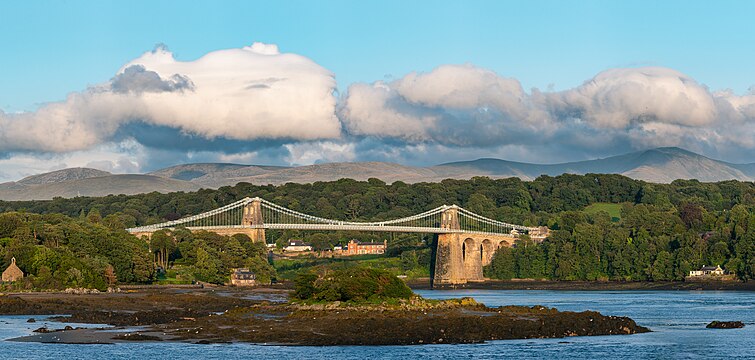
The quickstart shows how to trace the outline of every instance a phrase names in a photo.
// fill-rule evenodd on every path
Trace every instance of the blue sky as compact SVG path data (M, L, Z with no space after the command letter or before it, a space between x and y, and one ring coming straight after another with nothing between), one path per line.
M334 72L341 90L354 81L369 82L414 71L429 71L441 64L471 63L520 80L525 88L560 89L575 86L607 68L648 65L670 67L689 75L713 89L731 89L742 93L755 83L755 71L752 18L755 13L755 1L313 1L3 1L0 5L0 40L5 56L0 57L0 107L7 111L30 109L37 104L63 99L66 94L109 79L120 66L160 43L166 44L180 60L191 60L213 50L245 46L255 41L278 44L282 51L302 54Z
M57 123L38 110L110 81L129 63L163 43L176 61L190 63L205 55L248 46L255 42L277 45L280 52L301 55L335 76L337 96L331 105L342 134L325 134L313 140L279 131L264 135L206 134L196 128L153 119L150 111L140 119L119 119L112 131L81 147L33 147L33 138L18 145L0 146L0 180L54 167L96 165L114 171L144 171L173 162L229 160L289 164L344 160L390 160L421 165L437 162L433 154L449 154L449 161L484 156L526 161L553 162L606 156L653 146L683 146L710 156L738 162L752 162L755 145L748 141L732 144L724 131L735 123L740 134L755 133L748 94L755 83L755 29L752 25L755 1L118 1L4 1L0 2L0 111L0 140L12 137L9 123ZM524 90L526 102L538 102L537 108L559 127L551 136L579 136L604 142L585 145L578 140L548 142L546 147L491 139L479 144L443 127L512 127L519 136L534 136L524 130L545 124L539 120L522 125L522 119L545 116L531 109L514 111L505 103L490 107L497 95L459 105L446 103L400 86L411 72L434 75L437 67L461 64L474 67L449 70L455 79L468 79L475 84L492 84L490 76L516 80ZM622 80L635 79L637 74L611 73L604 89L586 89L581 85L608 70L646 67L674 70L639 82L664 94L672 85L685 87L668 93L669 99L677 99L679 93L693 102L645 112L631 108L617 110L615 106L637 100L640 107L652 106L653 99L634 99ZM133 121L211 141L197 150L154 148L127 131ZM423 116L400 122L413 124L411 135L377 133L371 121L384 121L397 112ZM355 108L353 104L378 103L379 93L348 91L353 84L373 85L380 80L399 97L374 108ZM714 110L671 115L673 111L698 104L701 90ZM241 154L221 145L225 141L249 141ZM630 122L608 123L606 112L629 116ZM455 94L466 91L477 95L488 90L478 87L447 90ZM530 97L532 87L551 94L547 100ZM173 69L146 68L165 79ZM690 79L682 84L668 85L669 80L678 79L677 72ZM604 102L606 94L622 93L627 97ZM114 157L128 159L133 166L119 167ZM721 98L734 105L734 110L720 108ZM714 92L729 89L734 95L722 98ZM80 126L103 126L95 121ZM434 121L418 120L433 115Z

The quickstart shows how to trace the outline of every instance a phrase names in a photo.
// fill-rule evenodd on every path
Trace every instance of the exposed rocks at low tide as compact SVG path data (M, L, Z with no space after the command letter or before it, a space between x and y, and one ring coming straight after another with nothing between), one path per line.
M122 326L142 326L139 330L110 335L111 341L182 341L196 343L244 342L266 344L325 345L399 345L445 343L478 343L492 340L534 338L551 338L575 336L632 334L650 331L626 317L605 316L595 312L561 312L555 309L539 306L530 307L512 306L489 308L470 299L434 301L415 298L389 303L377 304L323 303L317 304L275 303L252 300L248 291L217 292L204 290L187 292L163 291L155 292L85 295L51 294L0 297L0 314L68 314L66 321L108 324Z
M746 327L744 323L740 321L713 321L707 325L706 328L719 329L730 329L741 328Z

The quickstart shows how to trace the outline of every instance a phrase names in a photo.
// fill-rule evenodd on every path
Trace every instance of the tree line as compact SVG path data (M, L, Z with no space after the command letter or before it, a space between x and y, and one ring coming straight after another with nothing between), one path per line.
M690 270L696 270L705 265L720 265L743 280L753 279L755 275L755 215L750 207L740 204L733 206L730 210L710 211L694 203L685 203L678 208L674 206L665 207L643 204L625 204L622 209L622 216L620 222L612 222L607 213L587 214L577 211L561 212L553 224L555 229L548 238L538 245L524 238L512 248L502 248L497 251L490 266L485 269L488 276L502 279L521 278L569 280L667 281L672 280L683 280Z
M21 258L52 250L58 257L80 262L73 266L50 262L42 276L62 283L89 277L96 278L111 264L120 282L154 281L157 267L167 271L175 263L181 264L197 279L219 279L212 274L226 275L229 265L251 265L237 259L259 253L242 239L217 238L209 234L178 232L158 236L151 247L125 232L124 228L176 219L214 209L246 197L258 196L291 209L327 218L360 221L378 221L408 216L445 204L457 204L483 216L529 226L545 225L554 230L552 236L540 245L522 241L516 248L500 250L488 272L491 276L504 278L597 279L651 280L680 279L690 269L706 264L719 263L745 279L753 278L755 183L732 181L705 183L693 180L678 180L668 184L652 184L618 175L592 174L567 176L542 176L532 181L478 177L468 180L446 180L436 183L385 183L379 180L358 181L346 179L329 182L261 186L243 183L214 190L205 189L189 193L123 195L100 197L57 198L49 201L0 202L0 245L0 258L7 266L12 255ZM375 240L388 236L391 255L401 256L408 266L431 244L430 237L416 234L395 235L360 233L332 233L270 232L268 238L274 240L312 237L318 249L340 244L351 238ZM588 214L583 208L594 203L623 204L621 219L611 219L606 213ZM37 277L42 267L29 265L28 271ZM83 273L62 274L74 267ZM235 260L227 258L229 253L239 255Z

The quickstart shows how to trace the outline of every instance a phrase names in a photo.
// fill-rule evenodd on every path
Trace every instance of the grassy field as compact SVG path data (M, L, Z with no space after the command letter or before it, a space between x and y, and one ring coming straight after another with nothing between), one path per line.
M607 212L613 221L617 222L621 220L621 210L622 204L604 203L595 203L586 207L583 211L589 214L593 214L598 212L603 211Z
M323 265L327 265L331 267L340 267L361 266L385 270L394 275L404 275L411 279L429 276L429 268L426 269L423 267L406 270L402 269L401 259L397 257L387 257L384 255L361 255L356 256L329 258L303 257L279 259L274 260L273 265L276 270L279 279L292 280L296 275L298 271Z

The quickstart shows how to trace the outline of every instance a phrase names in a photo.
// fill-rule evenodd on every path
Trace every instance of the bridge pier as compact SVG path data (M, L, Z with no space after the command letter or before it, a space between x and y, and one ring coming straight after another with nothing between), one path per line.
M483 268L491 263L494 253L500 247L512 247L517 236L506 234L493 234L465 233L460 229L458 217L458 207L453 206L442 212L441 223L441 228L452 232L442 233L437 236L435 262L431 282L433 287L438 287L460 285L470 282L484 281Z
M432 281L432 286L457 285L466 283L470 281L483 281L482 265L482 251L473 235L461 233L457 206L450 206L441 215L441 228L455 232L438 234L435 264Z
M260 227L246 229L245 233L250 237L253 243L258 242L266 243L265 230L262 226L263 224L263 219L261 207L261 198L255 198L243 207L242 225L247 226L258 226Z
M463 258L463 250L460 245L461 242L459 233L449 233L447 234L439 234L437 237L437 242L435 266L432 281L432 287L440 286L464 284L468 281L465 272L465 266Z
M432 275L432 287L439 287L454 285L461 285L470 282L484 281L483 268L491 263L495 251L501 247L512 247L516 241L516 237L509 235L499 235L456 232L437 235L437 244L434 271Z

